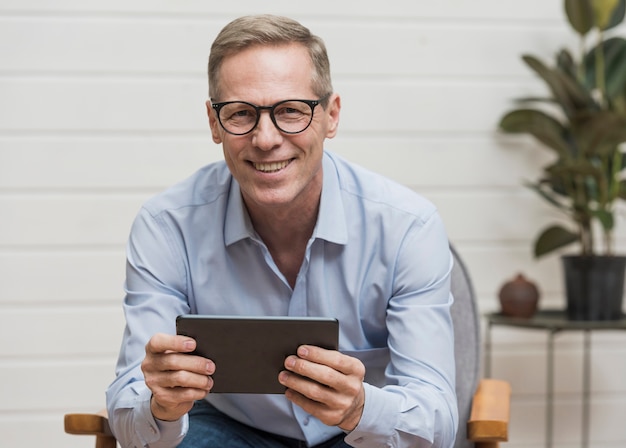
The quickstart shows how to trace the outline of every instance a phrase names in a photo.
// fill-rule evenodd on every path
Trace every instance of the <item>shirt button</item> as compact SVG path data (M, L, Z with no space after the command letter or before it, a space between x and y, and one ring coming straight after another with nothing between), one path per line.
M303 423L306 427L310 422L310 420L309 416L308 416L303 419Z

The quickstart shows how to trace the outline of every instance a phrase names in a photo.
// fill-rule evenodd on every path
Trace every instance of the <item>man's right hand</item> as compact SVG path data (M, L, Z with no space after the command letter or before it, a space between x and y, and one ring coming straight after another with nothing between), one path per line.
M147 387L152 391L151 408L153 416L159 420L174 421L186 414L192 407L195 401L206 397L213 385L213 380L211 376L215 371L215 365L212 361L202 357L188 355L196 349L196 343L194 339L184 336L163 334L159 333L154 335L146 345L146 356L141 366Z

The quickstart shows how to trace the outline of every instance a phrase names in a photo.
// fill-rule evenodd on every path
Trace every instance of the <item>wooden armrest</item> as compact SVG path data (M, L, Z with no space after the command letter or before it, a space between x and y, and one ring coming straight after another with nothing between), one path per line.
M73 413L75 414L66 414L64 420L65 432L69 434L84 435L109 436L113 436L108 423L108 417L106 409L97 413L85 414Z
M87 414L65 414L64 421L65 432L69 434L80 435L91 435L96 436L96 448L116 448L116 441L110 429L107 412L105 409L97 413Z
M497 446L497 442L508 441L508 432L510 409L510 402L511 388L508 382L500 380L490 379L481 380L474 396L470 418L467 424L467 430L468 438L475 442L494 442L493 446Z

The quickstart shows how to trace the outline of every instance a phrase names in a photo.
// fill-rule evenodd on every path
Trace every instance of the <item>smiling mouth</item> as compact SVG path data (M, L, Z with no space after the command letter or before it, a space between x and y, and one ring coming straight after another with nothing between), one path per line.
M272 173L277 172L283 169L290 164L293 159L279 162L263 163L257 163L253 162L252 164L256 170L260 171L264 173Z

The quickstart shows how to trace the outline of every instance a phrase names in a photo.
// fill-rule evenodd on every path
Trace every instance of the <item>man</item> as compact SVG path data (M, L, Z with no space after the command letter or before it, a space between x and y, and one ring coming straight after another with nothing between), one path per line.
M457 422L449 277L452 263L444 227L434 206L413 192L323 150L324 140L336 136L340 112L340 96L332 90L329 63L323 42L294 20L272 16L250 16L234 20L221 31L210 50L207 112L214 142L223 146L225 161L205 166L188 179L146 202L135 220L128 243L125 311L127 323L115 380L106 393L112 427L122 446L245 447L377 447L452 446ZM328 316L340 321L340 351L302 345L286 362L278 380L286 387L285 395L211 394L212 374L220 367L211 360L189 354L196 347L193 339L175 335L175 318L186 313L224 315Z

